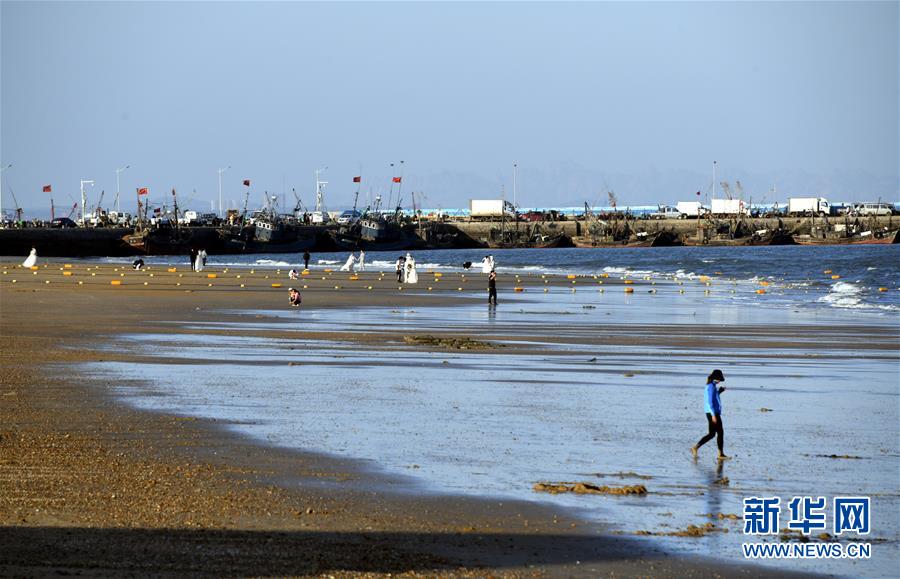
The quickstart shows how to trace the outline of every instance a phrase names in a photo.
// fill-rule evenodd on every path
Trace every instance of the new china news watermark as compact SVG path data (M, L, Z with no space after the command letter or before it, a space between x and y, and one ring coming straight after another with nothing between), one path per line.
M839 543L833 541L839 537L856 539L870 534L871 512L871 497L832 497L830 510L826 497L794 496L787 505L790 517L785 530L780 527L782 505L780 497L752 497L743 499L743 535L764 537L781 533L783 538L797 532L802 542L792 543L747 542L742 544L744 557L751 559L867 559L871 557L871 544L867 542ZM810 541L810 535L823 540L815 542ZM830 527L828 517L829 512L831 516Z

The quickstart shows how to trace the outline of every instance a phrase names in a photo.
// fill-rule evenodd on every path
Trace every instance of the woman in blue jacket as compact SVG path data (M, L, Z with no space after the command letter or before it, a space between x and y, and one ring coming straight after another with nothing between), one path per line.
M695 458L698 453L698 449L715 436L717 440L718 450L718 460L724 460L730 458L724 454L724 433L721 414L722 410L720 396L725 390L725 386L718 386L719 382L724 382L725 378L721 370L716 369L708 376L705 392L705 409L709 430L707 434L694 446L690 449Z

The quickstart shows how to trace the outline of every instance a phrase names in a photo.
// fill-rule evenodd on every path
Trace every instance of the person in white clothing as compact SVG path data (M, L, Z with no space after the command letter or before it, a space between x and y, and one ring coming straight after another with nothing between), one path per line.
M490 273L494 268L493 256L488 255L483 258L482 263L482 273L486 274L490 274Z
M364 271L365 265L365 254L363 250L360 250L360 252L359 256L357 260L356 270L359 271Z
M36 248L32 247L32 248L28 256L21 265L24 267L29 268L36 265L37 253Z
M345 263L340 269L340 271L353 271L356 260L355 254L351 253L347 259Z
M414 258L409 253L406 255L405 268L405 283L413 284L417 283L418 278L417 275L416 267Z
M201 249L197 254L195 261L195 265L194 269L198 272L202 271L205 265L207 256L205 249Z

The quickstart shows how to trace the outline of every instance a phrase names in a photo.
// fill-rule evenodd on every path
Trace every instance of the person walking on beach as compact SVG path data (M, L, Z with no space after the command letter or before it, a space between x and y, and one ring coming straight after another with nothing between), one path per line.
M305 250L303 255L304 263L304 269L307 270L309 269L309 262L311 258L311 256L309 250L307 250L309 249Z
M496 273L495 270L491 270L488 279L489 304L497 305Z
M397 280L402 283L404 281L405 271L405 256L399 256L396 262L396 266Z
M189 257L191 270L193 271L195 270L195 266L197 254L197 250L195 248L191 247L189 251Z
M697 457L698 449L715 437L717 441L718 451L718 460L725 460L729 458L724 452L724 433L721 413L722 409L720 396L725 390L725 386L718 386L719 382L724 382L725 378L721 370L716 369L708 376L705 392L705 410L709 430L707 434L700 439L698 443L691 448L692 456Z

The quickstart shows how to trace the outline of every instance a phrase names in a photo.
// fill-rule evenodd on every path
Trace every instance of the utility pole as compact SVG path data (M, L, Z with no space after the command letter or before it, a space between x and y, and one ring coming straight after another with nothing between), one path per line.
M3 227L4 223L3 213L2 208L2 177L0 177L0 227ZM8 164L0 169L0 176L6 170L12 167L12 164Z
M116 169L116 193L115 204L117 216L119 214L120 206L119 208L120 188L120 173L127 169L131 167L127 163L125 166Z
M219 198L219 208L218 215L220 219L223 217L222 189L222 174L232 167L229 164L227 167L218 169L218 176Z

